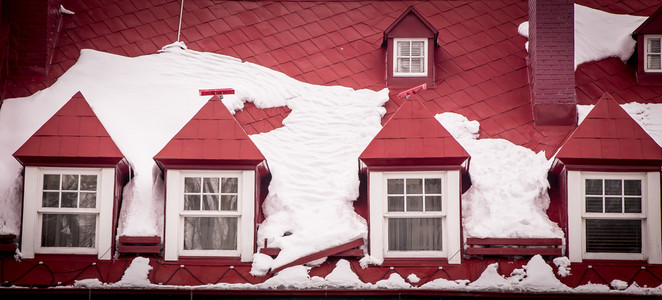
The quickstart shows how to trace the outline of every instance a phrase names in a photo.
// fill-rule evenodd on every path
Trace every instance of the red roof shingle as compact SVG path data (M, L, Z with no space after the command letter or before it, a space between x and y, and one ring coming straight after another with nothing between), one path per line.
M24 165L115 165L125 158L85 99L79 91L38 130L12 155Z

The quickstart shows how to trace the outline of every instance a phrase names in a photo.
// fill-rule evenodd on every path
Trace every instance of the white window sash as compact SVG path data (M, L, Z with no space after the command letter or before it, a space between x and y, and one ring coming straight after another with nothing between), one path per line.
M428 75L428 38L393 38L393 77L424 77ZM422 62L423 72L411 72L411 59L410 62L410 72L402 72L398 70L398 62L400 58L406 58L410 59L415 58L422 58ZM411 46L412 42L423 42L423 50L421 55L413 55L411 50ZM409 55L398 55L400 47L398 45L399 42L408 42L410 51L409 50Z
M594 172L568 171L568 229L569 259L573 262L580 262L584 259L629 260L646 260L652 264L662 264L662 253L660 249L661 240L660 233L660 202L648 199L660 199L660 172L637 173L633 172ZM641 207L642 213L602 213L586 212L585 198L593 195L585 195L585 183L587 179L618 179L622 180L632 179L641 180L642 184ZM641 235L642 253L610 253L586 252L586 221L591 219L628 220L639 220L642 226ZM628 197L623 195L619 197Z
M650 51L649 46L649 42L654 39L660 39L660 45L662 49L662 35L644 35L644 43L643 47L644 51L643 59L644 69L645 72L658 73L662 72L662 50L657 52L653 51ZM658 59L656 64L659 68L649 68L650 58Z
M96 254L99 259L108 261L111 257L112 235L112 220L114 201L115 170L111 168L67 168L45 167L26 167L24 181L24 209L22 226L21 251L24 258L34 258L35 254L84 254L91 255ZM43 177L46 174L73 175L97 175L96 201L95 208L76 208L42 207L43 187ZM81 215L86 214L95 216L95 230L94 247L41 247L43 214L74 214Z
M164 254L165 260L170 261L178 260L180 256L197 257L195 256L239 257L242 262L252 262L254 233L254 217L255 171L190 170L168 170L166 174L166 224ZM184 181L185 177L233 177L238 178L237 211L215 210L184 210ZM237 218L237 249L229 250L184 250L184 243L185 217L230 217ZM219 191L218 195L226 194Z
M370 255L379 261L385 258L415 258L419 257L436 258L448 258L449 263L458 265L461 261L461 244L460 237L459 200L460 190L459 171L451 171L392 172L369 172L370 225ZM394 178L441 178L442 184L442 211L422 212L387 212L387 180ZM388 251L388 218L416 218L418 217L425 218L440 218L442 234L442 251Z

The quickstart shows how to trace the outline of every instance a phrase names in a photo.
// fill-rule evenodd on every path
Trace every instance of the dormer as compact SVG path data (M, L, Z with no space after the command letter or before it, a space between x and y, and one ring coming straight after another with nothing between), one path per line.
M662 5L643 23L633 32L633 36L637 41L637 55L638 59L637 76L638 83L642 85L651 85L658 86L662 85Z
M411 86L425 83L429 85L433 85L435 81L434 56L434 48L439 46L437 42L438 32L416 9L411 6L384 31L382 47L387 47L387 60L386 77L388 86Z

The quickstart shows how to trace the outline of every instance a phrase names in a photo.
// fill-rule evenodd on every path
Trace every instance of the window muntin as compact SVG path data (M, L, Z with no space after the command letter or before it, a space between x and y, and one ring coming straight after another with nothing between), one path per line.
M407 77L427 76L427 62L428 58L427 47L427 39L423 38L415 39L396 39L394 41L394 47L393 72L394 76Z
M386 198L384 218L386 223L385 234L386 255L405 255L413 252L442 254L443 249L443 224L445 215L442 203L442 178L433 176L418 176L414 174L407 176L386 176Z
M241 182L239 174L233 173L225 174L203 174L199 176L185 175L182 180L183 190L180 216L181 238L180 250L183 255L239 255L239 247L241 208L240 198Z
M662 35L646 35L644 39L645 40L644 51L644 67L645 71L650 72L662 72Z
M632 174L585 176L583 180L583 198L584 250L586 258L608 258L604 255L616 254L623 255L632 254L631 259L643 258L644 235L643 230L645 217L643 207L645 201L643 176L637 176ZM628 258L627 255L620 258Z
M40 173L40 198L38 202L37 213L39 237L39 252L65 251L72 251L76 253L96 253L99 217L100 212L97 204L99 174L95 171L69 170L48 170Z

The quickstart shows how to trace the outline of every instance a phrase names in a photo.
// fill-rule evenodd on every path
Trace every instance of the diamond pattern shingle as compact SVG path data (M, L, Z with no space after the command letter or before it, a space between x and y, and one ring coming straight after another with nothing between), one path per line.
M317 84L332 85L339 84L358 89L363 88L379 90L385 87L385 49L380 46L383 31L412 4L439 33L439 47L436 51L437 82L421 95L432 113L457 112L482 123L481 137L503 137L537 151L545 149L550 156L573 128L569 127L546 128L533 126L526 71L525 39L517 34L517 26L527 19L527 2L518 0L482 1L378 1L336 2L316 1L295 2L265 1L202 1L185 1L182 31L182 40L192 49L230 55L278 70L297 79ZM77 14L65 16L48 76L44 79L12 79L7 81L4 98L26 96L50 85L76 62L81 48L92 48L122 55L135 56L154 53L163 46L176 40L180 3L174 0L152 1L122 1L110 0L86 1L68 0L63 4ZM579 104L594 104L606 90L620 103L632 101L662 103L662 87L643 87L636 84L634 68L614 58L579 65L576 72L576 93ZM659 1L637 0L576 0L580 4L616 13L651 15L659 5ZM247 109L237 112L236 117L249 134L274 129L290 111L256 117ZM385 123L398 107L394 98L386 104Z

